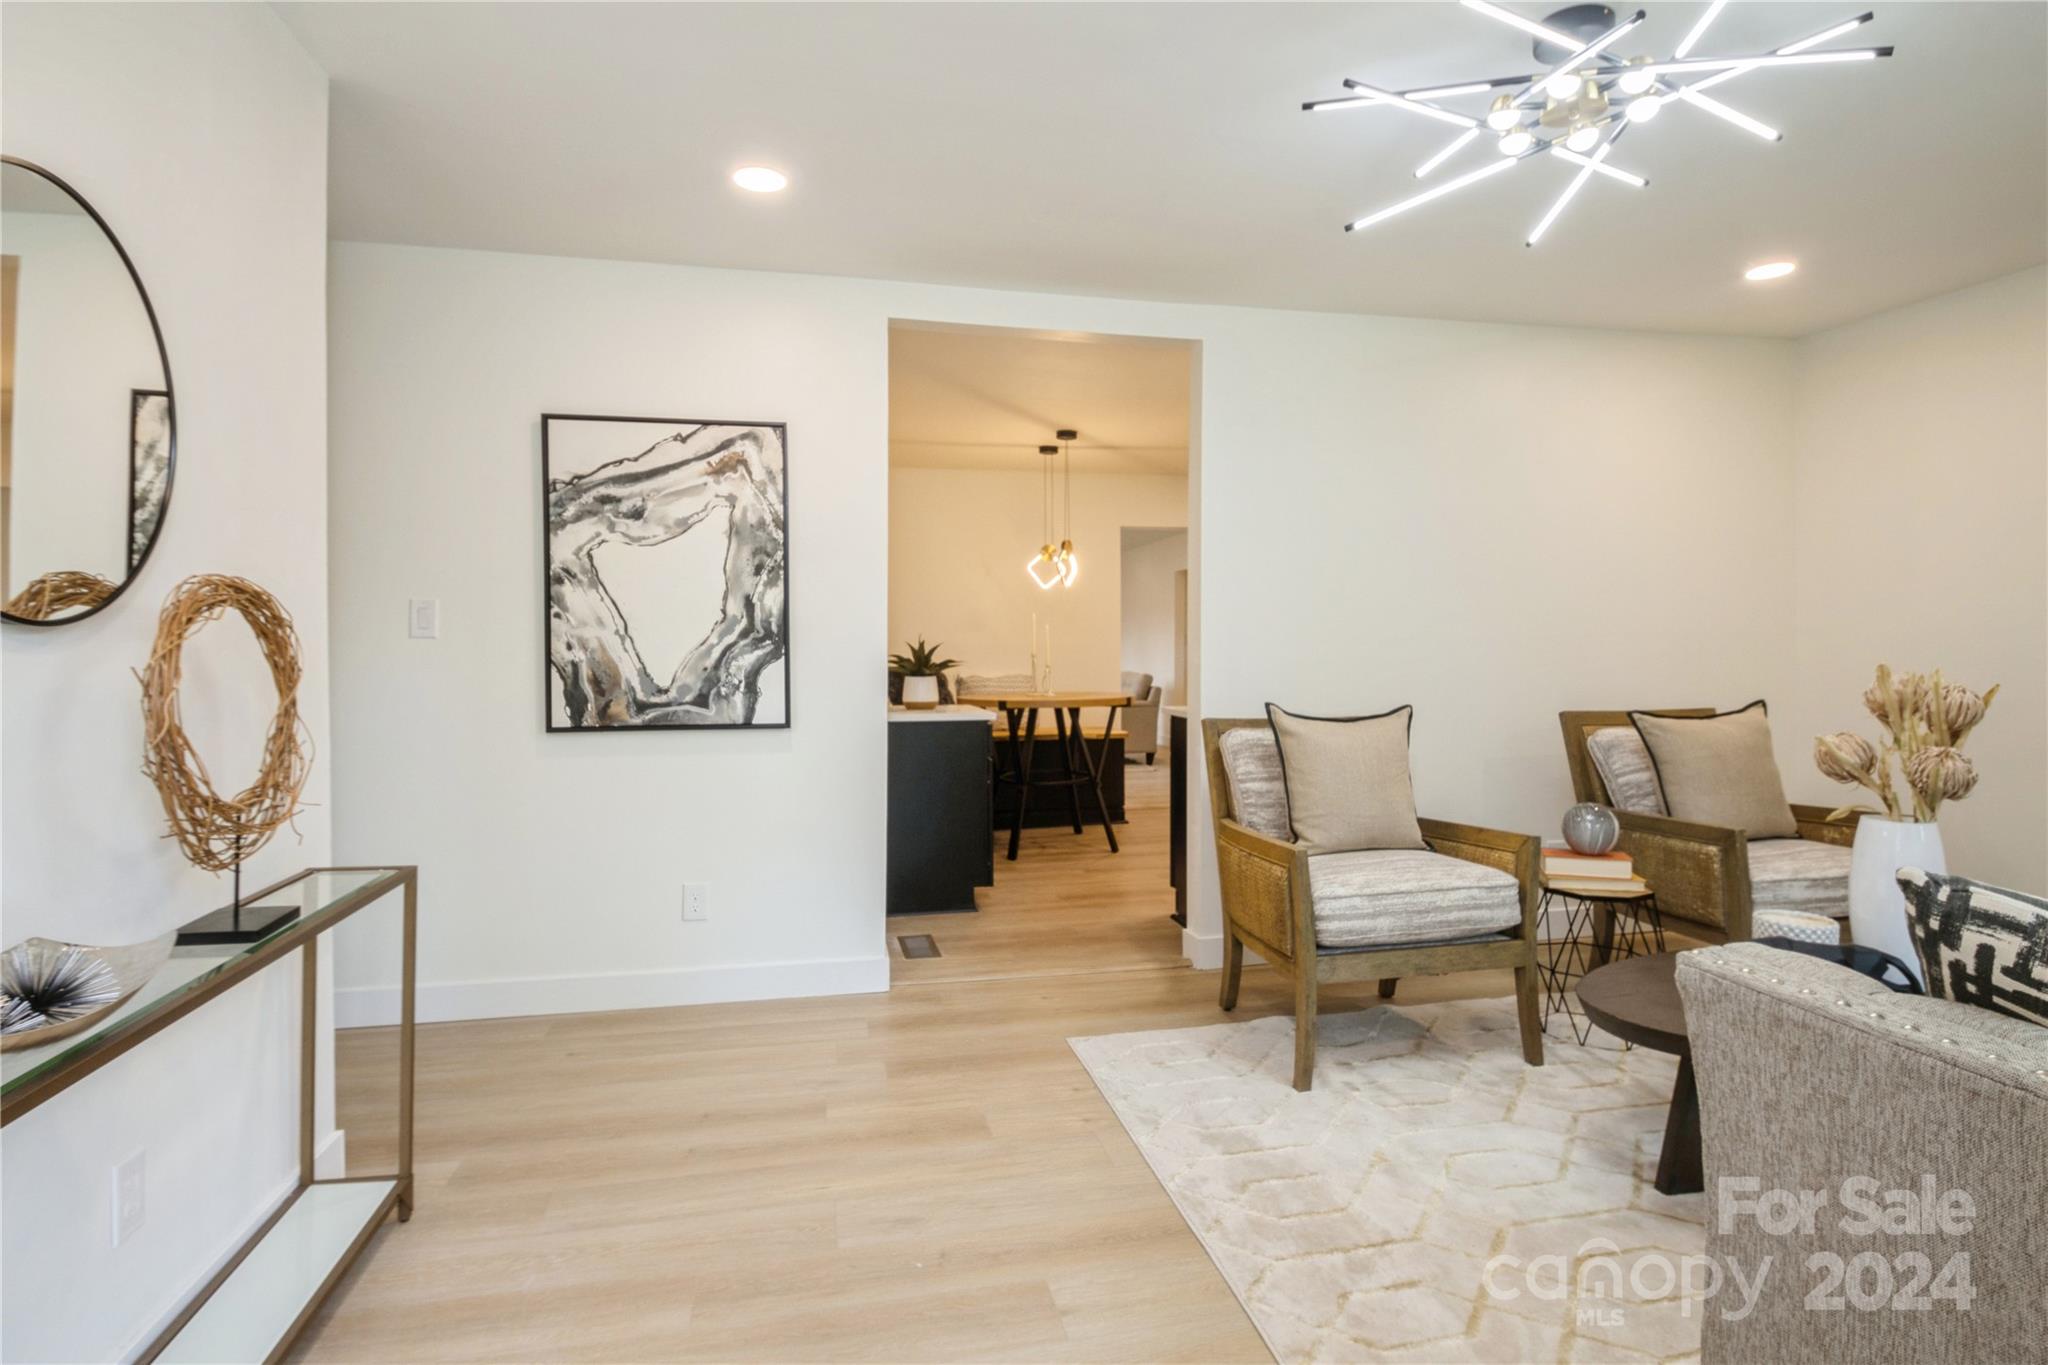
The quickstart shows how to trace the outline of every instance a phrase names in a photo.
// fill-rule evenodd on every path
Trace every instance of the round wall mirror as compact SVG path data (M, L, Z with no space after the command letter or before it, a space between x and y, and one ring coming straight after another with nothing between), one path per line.
M174 406L168 361L154 312L138 274L109 226L75 190L49 171L12 157L0 157L0 618L32 625L58 625L91 616L118 596L144 565L158 537L170 501L175 459Z

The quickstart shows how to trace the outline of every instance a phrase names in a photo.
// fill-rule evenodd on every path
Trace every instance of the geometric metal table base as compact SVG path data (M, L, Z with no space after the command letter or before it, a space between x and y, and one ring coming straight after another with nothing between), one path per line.
M1565 913L1564 933L1541 944L1537 968L1543 984L1542 1020L1545 1030L1552 1016L1562 1012L1577 1043L1585 1045L1593 1028L1576 1004L1575 983L1589 971L1612 960L1666 951L1661 914L1653 892L1635 893L1625 896L1607 896L1545 888L1538 910L1546 916L1553 906L1561 905ZM1615 910L1620 910L1621 925L1615 925Z

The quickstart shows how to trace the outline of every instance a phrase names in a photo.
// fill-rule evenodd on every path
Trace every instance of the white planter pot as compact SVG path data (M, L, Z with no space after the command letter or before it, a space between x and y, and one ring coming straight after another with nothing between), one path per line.
M1896 878L1900 867L1915 867L1940 874L1946 871L1945 855L1937 823L1900 821L1866 815L1859 820L1853 846L1849 893L1851 930L1855 943L1891 954L1909 967L1916 982L1921 979L1919 960L1912 942L1903 895Z
M934 676L905 676L903 680L902 699L906 709L918 710L935 709L939 703L938 677Z

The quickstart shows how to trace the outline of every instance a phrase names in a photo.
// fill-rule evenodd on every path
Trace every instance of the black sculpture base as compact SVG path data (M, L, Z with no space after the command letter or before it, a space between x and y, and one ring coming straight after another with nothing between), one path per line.
M298 906L286 905L267 906L244 905L223 907L196 918L180 928L175 941L178 946L252 943L264 938L297 918L300 912Z

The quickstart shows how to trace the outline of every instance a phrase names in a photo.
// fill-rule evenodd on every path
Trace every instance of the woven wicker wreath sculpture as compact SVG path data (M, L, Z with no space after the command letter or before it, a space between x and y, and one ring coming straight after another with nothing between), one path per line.
M139 674L145 730L143 771L159 789L170 831L191 863L210 871L230 871L267 843L276 829L294 818L310 767L306 728L297 711L296 691L301 677L298 639L289 614L272 594L245 579L223 575L196 575L181 582L164 603L150 660ZM252 631L270 669L279 704L265 741L260 771L248 789L228 798L215 791L203 762L181 725L179 702L182 648L192 634L230 609L240 613Z

